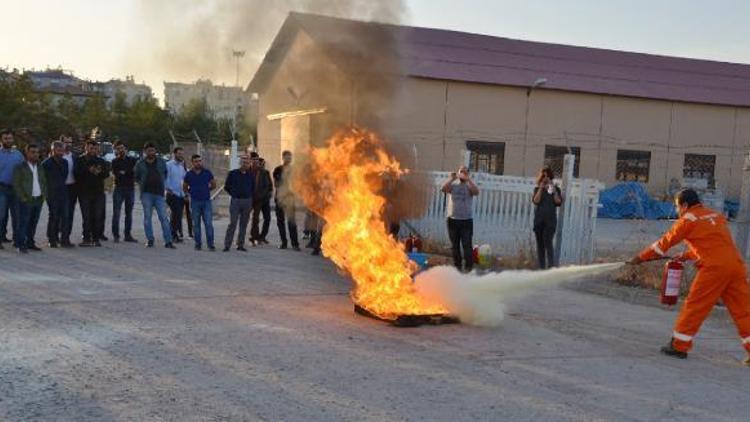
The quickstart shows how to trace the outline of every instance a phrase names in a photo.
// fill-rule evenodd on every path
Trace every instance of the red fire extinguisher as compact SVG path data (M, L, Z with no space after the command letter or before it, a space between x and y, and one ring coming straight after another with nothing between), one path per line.
M676 260L671 260L666 264L664 269L660 300L662 304L669 305L671 306L677 304L680 292L680 288L684 266L681 261L674 259Z
M405 248L407 253L418 252L422 252L422 239L413 234L406 239L405 244Z

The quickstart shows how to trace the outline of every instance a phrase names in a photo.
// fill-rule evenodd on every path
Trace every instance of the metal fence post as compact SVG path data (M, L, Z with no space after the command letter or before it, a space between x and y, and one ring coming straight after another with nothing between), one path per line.
M748 230L750 230L750 154L745 157L742 175L742 179L740 197L740 206L737 217L737 231L736 236L737 244L742 254L743 258L747 258L748 248Z
M564 232L565 228L566 208L568 208L568 194L572 188L573 174L575 162L575 155L571 154L566 154L563 161L562 182L561 192L562 190L563 204L559 209L555 247L555 265L560 265L563 248L565 247L566 237Z

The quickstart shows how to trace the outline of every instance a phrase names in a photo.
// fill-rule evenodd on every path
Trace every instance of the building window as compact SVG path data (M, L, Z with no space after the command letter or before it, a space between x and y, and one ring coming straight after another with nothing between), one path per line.
M647 183L649 179L650 160L651 154L649 151L626 150L617 150L616 177L617 181L633 181Z
M501 142L467 141L466 143L467 149L470 153L470 163L469 167L472 172L480 172L498 175L502 175L504 171L504 165L505 143Z
M551 168L556 178L562 177L564 159L564 155L570 153L575 156L573 173L573 177L579 178L580 154L580 147L567 147L563 146L545 145L544 161L544 165Z
M700 181L705 181L706 187L711 189L715 188L715 167L716 155L690 154L685 154L684 159L683 174L686 184L695 184Z

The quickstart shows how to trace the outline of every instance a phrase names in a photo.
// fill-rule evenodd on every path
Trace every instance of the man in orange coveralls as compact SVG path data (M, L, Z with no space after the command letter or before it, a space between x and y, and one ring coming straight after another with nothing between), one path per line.
M684 359L691 348L693 339L703 322L717 302L722 299L735 323L748 356L744 363L750 367L750 292L745 265L740 253L736 247L724 216L702 205L696 192L691 189L685 189L675 194L675 202L680 218L664 236L630 261L631 265L667 256L665 251L685 240L688 250L677 259L684 260L695 260L698 271L686 300L676 322L671 343L661 349L662 353L674 357Z

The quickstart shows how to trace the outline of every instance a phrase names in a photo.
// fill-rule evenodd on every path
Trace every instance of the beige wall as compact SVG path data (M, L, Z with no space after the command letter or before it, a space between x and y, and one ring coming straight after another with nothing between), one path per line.
M597 179L609 185L615 183L616 156L619 149L651 151L648 190L655 195L665 194L672 178L682 181L684 153L716 154L716 185L732 198L739 194L739 173L750 144L750 109L598 95L539 89L532 90L527 96L527 89L405 77L398 93L384 119L387 123L381 129L386 138L403 147L402 158L408 166L432 170L449 170L462 163L467 141L505 142L505 175L534 175L543 162L545 145L577 146L581 148L580 176ZM267 114L327 106L332 112L311 117L309 142L320 143L341 119L331 116L350 113L354 122L359 118L352 111L350 80L329 63L317 64L328 74L336 75L334 88L316 92L315 86L305 86L305 77L294 77L294 72L305 72L290 58L301 57L317 46L301 32L265 93L260 93L259 112L259 144L261 152L272 164L277 162L282 140L280 121L268 121ZM300 102L292 101L287 90L291 80L296 92L312 92ZM528 103L528 128L526 132L527 112Z

